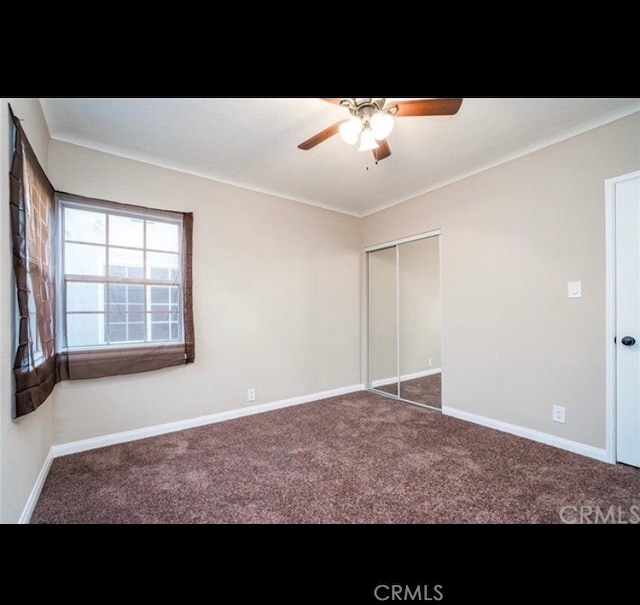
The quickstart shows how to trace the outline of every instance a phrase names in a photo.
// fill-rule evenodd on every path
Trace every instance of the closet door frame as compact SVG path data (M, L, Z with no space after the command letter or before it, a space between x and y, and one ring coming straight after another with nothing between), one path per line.
M401 398L400 373L401 368L400 317L400 286L399 259L399 245L442 235L441 228L430 231L366 247L365 252L367 256L367 339L366 347L367 355L367 372L366 381L367 389L381 395L428 409L438 409L428 405ZM396 360L397 396L380 390L374 389L372 385L371 350L371 259L370 253L395 247L396 253L396 277L395 281L396 295ZM443 278L440 274L440 283ZM439 247L441 251L441 240Z

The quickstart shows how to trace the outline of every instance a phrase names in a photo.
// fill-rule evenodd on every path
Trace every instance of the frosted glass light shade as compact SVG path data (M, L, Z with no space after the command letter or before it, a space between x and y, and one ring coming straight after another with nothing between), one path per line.
M371 116L370 125L376 140L382 140L389 136L393 129L394 125L393 117L388 112L380 111Z
M350 119L340 125L339 129L339 133L344 142L350 144L355 144L358 140L358 138L363 129L363 124L360 118L354 116Z
M369 151L375 149L379 147L373 132L370 128L367 128L362 131L360 139L360 144L359 151Z

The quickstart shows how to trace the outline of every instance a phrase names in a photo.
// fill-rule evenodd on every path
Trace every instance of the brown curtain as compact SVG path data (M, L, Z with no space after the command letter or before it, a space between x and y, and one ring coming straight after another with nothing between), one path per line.
M186 363L193 363L195 359L195 341L193 311L192 280L192 259L193 237L193 213L183 213L183 235L182 247L183 269L183 302L184 324L185 354Z
M195 361L195 344L192 301L192 258L193 214L170 212L92 199L56 192L39 163L18 120L9 108L15 127L15 143L10 175L10 199L14 265L19 321L14 369L16 390L13 417L17 418L35 410L44 402L60 380L73 380L138 373L191 363ZM133 347L106 346L101 348L68 351L66 345L66 317L56 318L55 282L56 200L57 195L69 200L143 213L163 214L182 221L182 307L183 343L149 344ZM63 332L56 335L56 326Z
M17 310L19 317L17 333L17 348L14 365L16 395L13 417L18 417L34 411L44 402L52 391L56 382L55 333L55 278L53 248L55 205L55 192L37 159L19 121L10 110L15 129L14 150L10 173L10 202L14 269L17 292Z

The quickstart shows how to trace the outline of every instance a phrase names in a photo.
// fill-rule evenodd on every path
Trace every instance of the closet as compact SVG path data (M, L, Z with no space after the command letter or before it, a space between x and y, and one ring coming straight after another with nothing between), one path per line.
M440 230L427 233L367 248L368 274L368 388L385 396L429 408L441 409L441 290L440 267Z

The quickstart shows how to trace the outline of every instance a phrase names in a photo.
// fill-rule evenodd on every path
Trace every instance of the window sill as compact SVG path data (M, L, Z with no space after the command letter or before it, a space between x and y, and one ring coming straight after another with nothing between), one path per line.
M162 350L176 349L180 349L184 351L185 346L184 342L159 342L157 343L146 343L124 344L101 346L93 346L69 348L61 350L60 354L72 357L87 355L96 356L102 355L109 356L113 354L119 355L134 352L138 353Z

